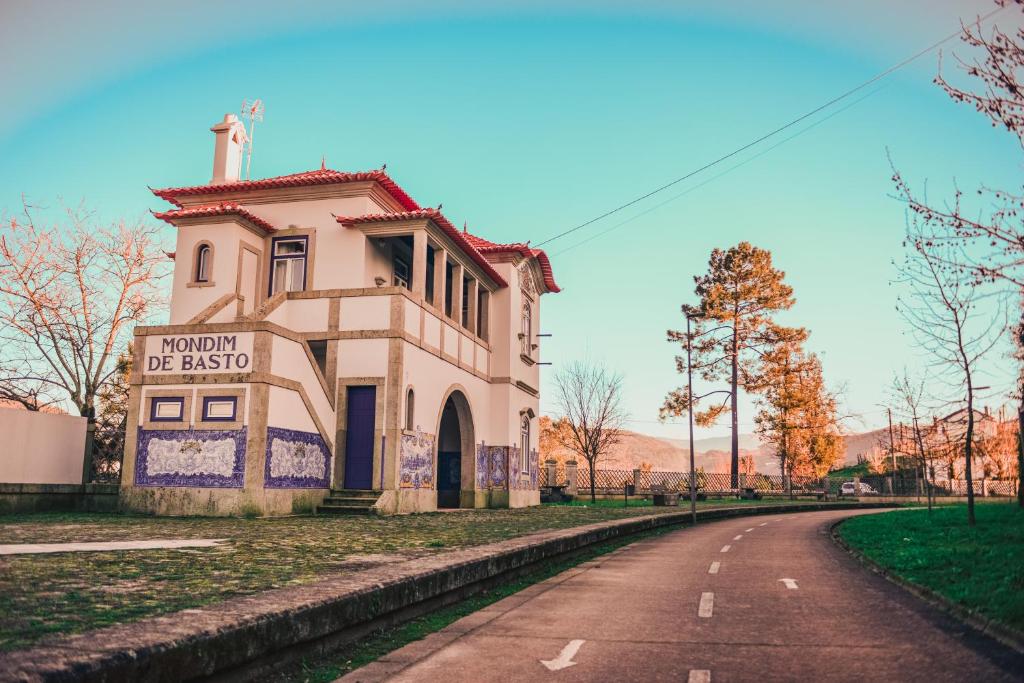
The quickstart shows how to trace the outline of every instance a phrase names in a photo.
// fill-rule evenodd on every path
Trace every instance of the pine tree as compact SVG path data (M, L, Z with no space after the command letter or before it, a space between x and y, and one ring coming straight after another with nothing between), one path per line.
M779 344L799 342L806 338L806 331L801 328L787 328L777 325L772 318L774 313L791 308L795 301L791 287L783 282L784 272L773 267L769 251L743 242L726 250L714 249L711 255L707 274L695 277L695 291L700 303L696 306L682 306L683 315L697 318L690 340L693 345L693 368L706 382L728 380L729 389L694 397L694 407L700 400L714 394L725 394L725 400L693 416L701 426L711 425L724 413L731 412L732 426L731 461L731 487L737 489L739 465L738 390L752 390L760 383L760 359L764 353ZM669 393L661 410L662 417L685 415L688 409L689 394L684 386ZM668 341L687 345L687 332L668 330ZM686 352L676 358L677 371L686 375Z

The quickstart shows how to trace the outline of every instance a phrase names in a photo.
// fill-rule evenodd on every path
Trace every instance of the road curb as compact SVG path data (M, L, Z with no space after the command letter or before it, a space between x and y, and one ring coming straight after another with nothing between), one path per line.
M838 528L848 519L841 519L832 524L830 528L830 535L834 543L843 549L867 569L933 607L955 618L976 631L995 640L1019 653L1024 655L1024 633L1010 626L961 605L924 586L911 582L872 560L859 550L851 546L839 535Z
M313 583L228 599L206 606L78 634L46 639L30 649L0 654L0 680L35 681L173 681L208 678L247 680L277 665L330 651L380 628L389 627L464 598L595 544L660 528L685 525L692 519L689 511L640 516L530 535L354 573L331 575ZM798 504L709 509L697 512L698 522L756 515L828 510L891 507L880 503L802 503Z

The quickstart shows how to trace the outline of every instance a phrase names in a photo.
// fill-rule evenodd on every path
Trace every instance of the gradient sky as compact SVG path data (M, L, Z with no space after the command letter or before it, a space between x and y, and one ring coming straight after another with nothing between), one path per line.
M213 137L207 128L250 97L266 101L266 120L257 128L253 178L317 168L323 155L332 169L367 170L388 163L388 172L423 205L443 204L447 217L494 241L542 241L704 164L853 86L957 29L959 19L987 12L994 6L980 0L907 0L901 3L739 2L729 3L617 2L245 3L32 2L4 0L0 13L0 211L15 212L22 194L41 204L84 201L108 219L164 206L145 187L196 184L210 177ZM685 425L656 423L661 398L678 382L664 330L680 325L679 304L693 301L692 277L705 269L710 249L746 240L769 249L795 291L797 304L781 321L811 329L810 348L821 353L828 381L844 388L847 410L864 416L850 428L877 427L893 370L923 367L896 312L892 260L900 256L905 211L892 196L887 149L900 170L934 197L948 196L954 178L963 186L1020 187L1021 155L1015 140L933 85L939 55L933 53L781 137L809 129L773 150L771 141L620 214L546 246L564 293L545 298L542 314L544 360L558 364L586 354L623 372L632 429L683 438ZM1011 370L998 353L986 367L986 381L1003 388ZM1021 20L1012 9L995 19L1004 28ZM741 407L741 428L753 428L749 401ZM542 409L552 408L547 378ZM722 435L724 426L699 435Z

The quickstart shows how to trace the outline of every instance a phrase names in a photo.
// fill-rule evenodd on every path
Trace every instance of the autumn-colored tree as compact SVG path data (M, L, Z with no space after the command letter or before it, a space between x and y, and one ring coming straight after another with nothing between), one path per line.
M758 384L760 372L760 360L764 353L778 344L800 342L807 336L804 329L780 327L772 317L776 312L789 309L794 303L792 288L783 282L784 272L773 267L770 252L744 242L725 250L715 249L710 256L708 273L695 277L695 291L700 303L696 306L683 305L683 315L695 318L696 323L689 337L685 331L668 330L668 341L686 346L688 340L693 346L693 368L707 382L727 380L730 389L692 397L695 408L711 394L723 394L726 399L693 416L701 426L711 425L725 412L730 412L732 423L731 458L731 487L738 487L739 458L738 391ZM662 417L687 415L690 396L684 386L669 393L661 409ZM687 374L686 353L676 357L677 372Z
M565 366L555 376L556 398L564 427L558 434L563 446L587 461L589 468L589 483L592 501L596 501L595 478L597 462L619 441L626 415L621 402L622 377L601 365L577 360Z
M979 283L985 282L1006 283L1019 292L1024 291L1024 223L1021 212L1024 205L1024 191L978 188L977 204L965 205L965 195L958 188L951 200L934 203L913 190L900 173L894 172L894 179L898 193L925 226L933 226L935 230L922 230L917 237L917 249L951 240L967 248L937 255L949 266ZM1008 32L1000 29L997 23L988 31L978 22L965 23L961 38L971 54L967 57L955 57L960 70L974 81L974 88L963 88L950 82L940 71L935 81L954 100L973 107L987 118L994 127L1005 129L1024 147L1024 28L1018 27ZM1019 471L1024 471L1024 355L1018 354L1020 379L1015 396L1018 402L1018 430L1017 459ZM999 7L1024 10L1024 0L994 0ZM1017 344L1024 349L1024 317L1015 334ZM1018 505L1024 509L1024 486L1017 486Z
M99 391L117 372L116 357L118 350L127 347L134 324L145 321L163 301L156 283L169 271L154 228L142 223L119 222L106 226L96 224L91 215L79 210L66 210L67 222L48 226L38 225L33 208L25 202L21 216L6 218L0 226L0 396L16 400L33 410L45 404L69 399L81 415L93 418Z
M762 440L774 447L783 476L818 477L825 476L842 455L842 440L837 413L838 397L826 387L819 359L813 354L803 351L797 343L780 343L762 356L760 375L755 385L760 395L760 409L755 418L756 428Z

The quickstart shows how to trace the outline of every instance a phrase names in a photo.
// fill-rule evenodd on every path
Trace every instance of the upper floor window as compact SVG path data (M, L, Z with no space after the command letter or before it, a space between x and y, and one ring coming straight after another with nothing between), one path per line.
M525 474L529 472L530 454L530 417L528 413L524 413L521 417L521 432L520 455L520 472Z
M208 244L200 244L196 252L194 281L198 283L204 283L209 282L212 257L212 247Z
M396 256L393 260L393 285L410 289L410 277L409 264L402 258Z
M301 291L305 289L306 281L307 257L308 237L298 237L278 238L273 241L270 295L288 291Z
M532 351L532 311L529 303L524 303L522 308L521 319L521 329L520 333L521 349L521 355L530 356Z

